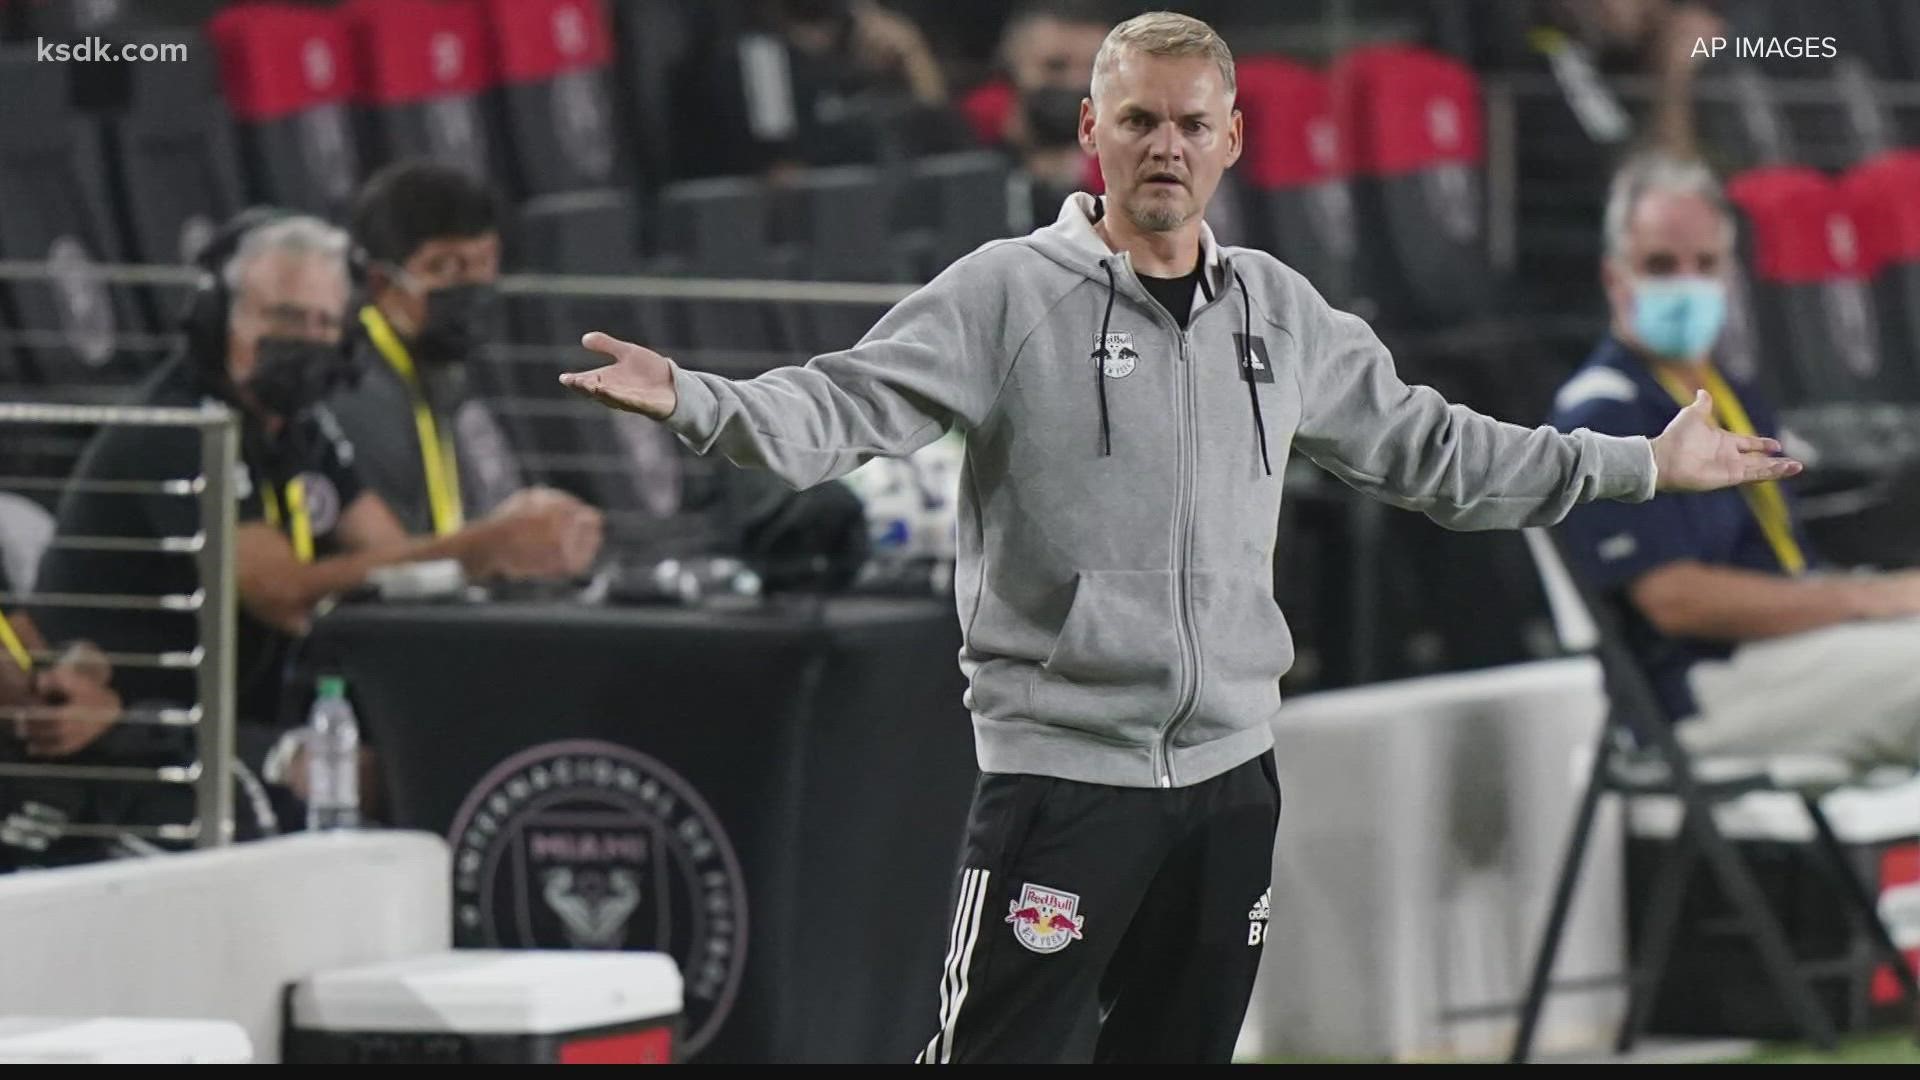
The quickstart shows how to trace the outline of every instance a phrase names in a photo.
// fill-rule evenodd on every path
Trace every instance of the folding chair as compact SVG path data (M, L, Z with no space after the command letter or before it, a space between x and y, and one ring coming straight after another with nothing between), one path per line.
M1767 980L1806 1039L1824 1050L1835 1045L1835 1026L1815 998L1806 972L1748 866L1714 821L1714 806L1759 790L1798 794L1814 826L1821 864L1849 916L1868 933L1874 953L1890 964L1906 995L1920 1002L1914 970L1891 939L1870 893L1851 868L1819 799L1853 777L1844 763L1781 759L1773 762L1696 759L1678 741L1671 718L1643 667L1627 648L1614 604L1571 578L1554 539L1541 529L1528 529L1527 541L1545 582L1564 645L1596 654L1602 665L1610 705L1560 871L1547 924L1537 952L1510 1061L1527 1061L1601 797L1606 794L1676 796L1683 805L1683 818L1672 849L1656 872L1646 903L1643 940L1627 974L1628 1008L1616 1040L1616 1050L1627 1052L1645 1028L1669 960L1689 883L1702 861L1734 909L1738 923L1757 948Z

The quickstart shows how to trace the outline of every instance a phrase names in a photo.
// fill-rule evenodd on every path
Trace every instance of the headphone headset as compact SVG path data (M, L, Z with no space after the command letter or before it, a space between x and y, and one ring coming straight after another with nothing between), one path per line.
M232 389L225 362L232 295L225 280L225 267L239 249L246 235L259 227L295 216L294 211L268 206L256 206L240 211L220 227L191 263L202 273L177 322L185 338L187 355L203 378L223 397L231 397Z

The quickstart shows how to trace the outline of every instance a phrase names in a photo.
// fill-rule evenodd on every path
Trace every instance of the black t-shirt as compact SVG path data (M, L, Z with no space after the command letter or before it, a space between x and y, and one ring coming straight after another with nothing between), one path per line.
M268 519L267 487L279 495L276 510L288 507L287 483L300 478L317 558L336 552L340 519L361 491L350 444L327 414L317 411L294 423L270 450L259 439L242 438L242 460L236 474L237 516L241 524ZM194 556L165 553L92 551L54 546L47 551L38 571L37 593L192 594L199 585ZM199 531L200 513L196 495L120 494L69 490L60 501L56 525L57 537L189 537ZM166 652L190 650L198 638L195 616L187 612L35 606L32 613L49 642L88 639L108 651ZM157 481L193 478L200 472L198 436L191 429L126 426L102 429L87 448L74 474L76 479ZM289 637L246 614L239 612L236 648L238 718L252 722L275 723ZM113 679L124 700L185 703L198 699L192 672L119 665ZM204 398L188 362L176 357L155 374L138 398L142 404L193 407ZM280 512L282 529L289 516Z
M1196 263L1195 270L1176 279L1140 275L1140 279L1148 291L1172 316L1182 330L1187 328L1192 310L1195 292L1200 286L1203 268L1202 264Z

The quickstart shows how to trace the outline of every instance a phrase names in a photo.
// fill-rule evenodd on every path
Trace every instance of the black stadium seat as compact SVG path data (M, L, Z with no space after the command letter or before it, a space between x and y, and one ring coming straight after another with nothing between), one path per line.
M133 82L125 111L107 117L108 146L115 166L115 196L126 223L126 256L135 261L164 264L189 262L217 225L246 204L239 159L231 118L220 96L217 68L209 41L198 33L175 31L142 35L141 42L184 44L187 62L128 66Z
M120 218L126 257L131 261L160 264L190 263L221 223L246 204L237 143L230 116L220 96L217 67L211 45L203 35L190 31L159 31L140 36L141 42L182 44L186 49L186 61L127 65L130 90L123 109L106 117L107 144L112 165L112 195ZM177 310L184 290L150 289L140 293L149 327L165 328Z
M532 478L570 490L609 511L615 543L646 539L678 505L678 451L674 440L655 423L587 404L557 384L560 372L584 368L593 357L576 346L583 331L598 328L626 339L666 346L665 306L649 301L523 295L512 298L508 311L515 349L483 366L488 375L481 392L495 403ZM519 208L508 244L516 272L615 275L635 273L639 266L627 240L635 232L631 194L610 190L538 197Z
M673 141L675 77L681 72L700 33L701 0L621 0L611 8L617 43L614 62L622 109L621 136L634 150L636 169L646 190L656 191L680 172Z
M30 380L49 386L122 383L132 378L151 357L120 348L119 335L139 327L127 291L104 284L90 267L124 260L108 192L105 141L102 121L73 112L67 100L69 76L63 65L38 62L33 45L0 47L0 171L0 259L49 263L49 277L43 281L0 283L0 306L8 306L16 332L27 336L15 356Z
M1872 277L1875 306L1880 319L1880 344L1893 386L1901 401L1920 402L1920 151L1907 150L1890 153L1858 166L1841 181L1864 246Z
M662 191L659 211L663 253L661 269L696 277L738 279L791 277L795 273L790 252L777 249L772 242L772 198L765 183L754 177L727 177L674 183ZM794 338L791 329L769 304L733 300L701 300L677 305L683 312L687 345L723 363L768 364L770 355Z
M614 118L610 71L612 36L601 0L462 0L482 12L500 85L497 92L512 164L511 172L517 193L524 196L602 189L624 183L628 170Z
M493 175L499 140L490 129L484 94L492 82L489 49L480 10L469 5L440 3L433 0L351 0L339 9L350 31L359 76L361 145L370 171L385 163L412 157L431 158L483 178Z
M238 122L251 199L335 217L342 215L361 174L348 108L353 92L353 67L345 28L335 14L323 9L280 3L259 3L226 9L209 24L220 58L225 96Z
M870 282L902 280L906 275L889 240L883 213L890 202L891 186L883 172L872 166L853 165L806 170L775 193L777 239L791 245L793 264L802 268L802 276L821 281ZM885 311L868 305L809 304L780 306L788 323L804 330L804 336L794 343L797 351L812 354L846 348L860 339Z
M898 201L894 218L909 276L924 281L987 241L1009 235L1008 165L1003 155L992 151L971 151L918 158L907 165L906 177L897 192Z

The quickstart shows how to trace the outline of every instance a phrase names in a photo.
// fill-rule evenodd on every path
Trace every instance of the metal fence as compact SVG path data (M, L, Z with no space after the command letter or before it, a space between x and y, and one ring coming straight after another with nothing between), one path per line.
M198 638L189 648L163 652L106 652L105 657L116 669L152 668L194 672L198 699L191 704L129 705L116 720L122 724L151 724L190 729L196 734L196 758L186 764L152 767L50 763L0 763L0 777L96 783L132 783L192 786L195 815L189 822L134 826L105 822L59 822L53 830L64 836L117 838L127 836L212 847L229 843L233 833L236 596L234 553L235 507L234 484L239 432L232 412L214 405L195 409L0 403L0 428L131 426L192 429L199 437L200 463L196 475L147 482L124 480L87 481L27 475L0 475L0 489L24 493L82 489L108 496L160 495L195 499L200 507L199 528L193 535L157 537L55 536L52 547L111 552L151 552L194 561L199 585L191 594L40 593L24 588L0 593L0 605L10 610L26 607L173 611L195 616ZM42 649L31 654L35 665L58 663L60 651ZM0 718L14 720L36 715L30 706L0 711Z
M744 477L723 461L693 455L649 420L612 412L560 388L557 375L600 362L577 344L582 333L596 328L655 348L690 367L743 378L853 344L911 285L666 277L515 274L500 281L506 335L467 366L468 400L486 409L506 437L513 468L526 481L569 489L604 509L610 551L676 555L725 548L746 505L765 498L758 478ZM76 268L45 261L0 261L0 295L38 290L56 294L36 325L10 325L0 304L0 395L14 400L101 405L131 403L138 384L181 342L172 321L198 277L190 268L97 264ZM31 432L0 432L0 458L16 463L12 470L51 480L70 474L91 432L69 425L50 425ZM46 312L61 313L59 324L48 323Z

